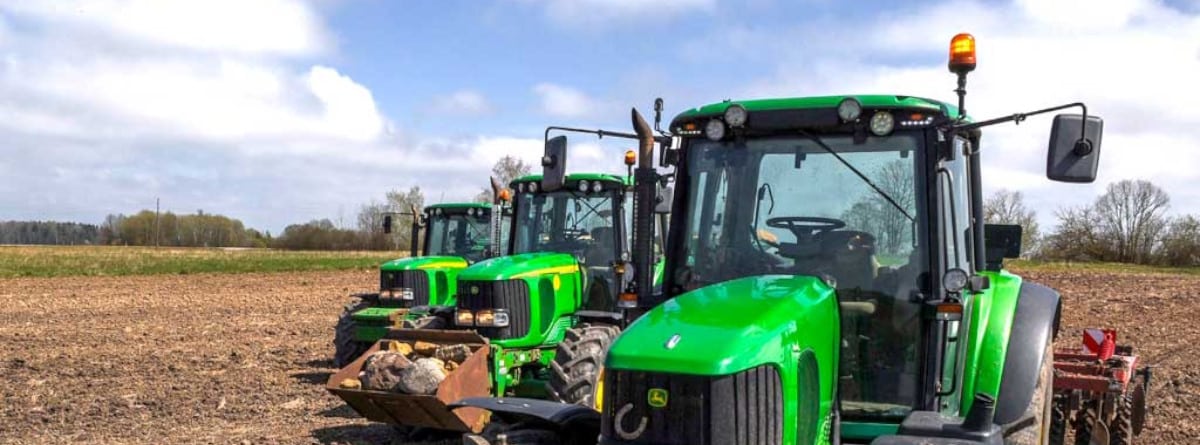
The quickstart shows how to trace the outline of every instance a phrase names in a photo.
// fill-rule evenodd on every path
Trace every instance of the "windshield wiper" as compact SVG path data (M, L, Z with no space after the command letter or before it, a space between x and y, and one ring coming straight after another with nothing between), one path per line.
M840 162L854 173L865 183L873 189L889 203L911 221L915 223L915 219L889 195L876 185L867 177L851 164L843 158L834 150L824 143L821 139L814 135L806 132L801 131L800 134L806 137L823 149L832 155Z

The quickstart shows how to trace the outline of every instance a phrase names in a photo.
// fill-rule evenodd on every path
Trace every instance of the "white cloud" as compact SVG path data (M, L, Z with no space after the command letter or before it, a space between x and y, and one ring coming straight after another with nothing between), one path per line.
M326 33L315 14L305 3L294 0L209 0L203 1L179 0L61 0L57 1L17 0L0 7L14 15L90 33L94 36L117 37L151 45L197 50L254 54L307 55L323 50L328 44Z
M434 98L432 105L434 111L447 114L470 116L486 115L491 113L495 110L493 106L482 93L472 90L460 90L452 93Z
M618 24L657 22L661 20L692 13L712 13L716 6L716 0L528 0L533 3L538 3L544 6L547 18L558 25L580 28L591 29Z
M593 115L597 112L598 105L596 101L584 93L576 89L551 83L539 83L533 87L534 93L539 97L541 110L544 113L554 117L567 118L578 118Z

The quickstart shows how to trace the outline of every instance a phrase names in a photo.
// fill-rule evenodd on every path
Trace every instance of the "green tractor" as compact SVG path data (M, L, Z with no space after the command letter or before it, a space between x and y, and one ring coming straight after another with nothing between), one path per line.
M448 374L434 393L421 395L354 387L354 378L367 371L368 357L356 361L333 375L327 388L368 419L398 425L456 431L480 431L486 419L478 409L454 410L448 405L464 397L515 396L590 406L604 354L626 321L624 298L631 298L630 233L633 181L629 176L604 173L565 173L566 139L562 136L548 140L543 174L518 178L509 185L514 192L508 256L487 259L455 272L458 284L454 312L447 317L445 329L405 329L388 331L370 352L396 350L398 344L468 345L472 352ZM632 164L634 155L628 152L625 162Z
M663 166L674 166L675 197L666 245L666 271L661 294L638 282L640 305L654 307L627 327L609 349L594 411L536 401L473 400L460 405L489 409L497 419L560 435L566 443L644 444L1043 444L1062 437L1052 434L1053 341L1059 323L1060 301L1056 292L1001 269L1003 257L1019 250L1019 234L982 224L981 127L1077 106L1083 115L1056 115L1049 142L1047 176L1056 181L1091 183L1096 175L1103 123L1078 103L976 122L964 114L965 78L974 65L974 38L962 34L953 40L950 67L958 76L959 106L917 97L893 95L854 95L721 102L686 111L670 122L673 144L664 150ZM635 109L633 119L644 153L652 152L656 137ZM656 182L650 171L638 184ZM493 442L521 443L497 436Z
M410 256L389 261L380 266L380 291L376 293L355 294L345 306L335 328L335 366L340 368L350 364L392 328L441 327L441 320L436 313L453 312L457 275L470 265L502 253L508 220L498 213L507 211L501 195L507 192L494 185L494 203L448 203L431 205L422 212L415 209L403 215L412 216ZM384 231L389 234L392 229L392 214L384 216ZM423 230L426 242L419 243Z

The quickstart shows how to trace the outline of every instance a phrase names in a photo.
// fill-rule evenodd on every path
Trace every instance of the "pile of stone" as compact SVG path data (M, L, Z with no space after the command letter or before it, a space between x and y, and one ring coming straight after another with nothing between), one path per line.
M440 345L419 341L412 343L397 341L387 342L387 350L380 350L368 357L357 379L349 378L339 384L344 388L360 388L417 395L431 395L436 393L438 387L448 374L457 369L471 354L471 349L467 344Z

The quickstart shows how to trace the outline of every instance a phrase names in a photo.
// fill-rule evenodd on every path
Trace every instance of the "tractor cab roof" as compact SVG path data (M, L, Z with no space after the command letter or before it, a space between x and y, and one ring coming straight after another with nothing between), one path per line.
M802 127L809 123L831 125L839 124L836 110L840 102L848 98L854 98L862 105L863 115L867 115L868 110L900 110L931 113L947 117L957 117L958 107L945 102L912 96L894 95L834 95L827 96L759 99L749 100L728 100L703 106L685 111L676 116L669 127L677 134L686 135L700 135L699 130L703 129L703 121L723 115L730 106L741 105L752 116L757 113L771 121L784 121L800 123L796 127ZM700 125L685 129L686 124L699 122ZM783 123L772 122L773 126Z
M632 178L627 176L608 173L573 173L565 176L564 185L572 185L582 180L610 182L627 186L632 185ZM522 183L533 182L540 182L544 176L540 174L533 174L514 179L510 185L511 188L518 189L517 185Z
M477 209L490 210L492 205L485 203L440 203L427 206L425 210L427 214L434 210L441 210L443 214L460 214L465 213L470 209Z

